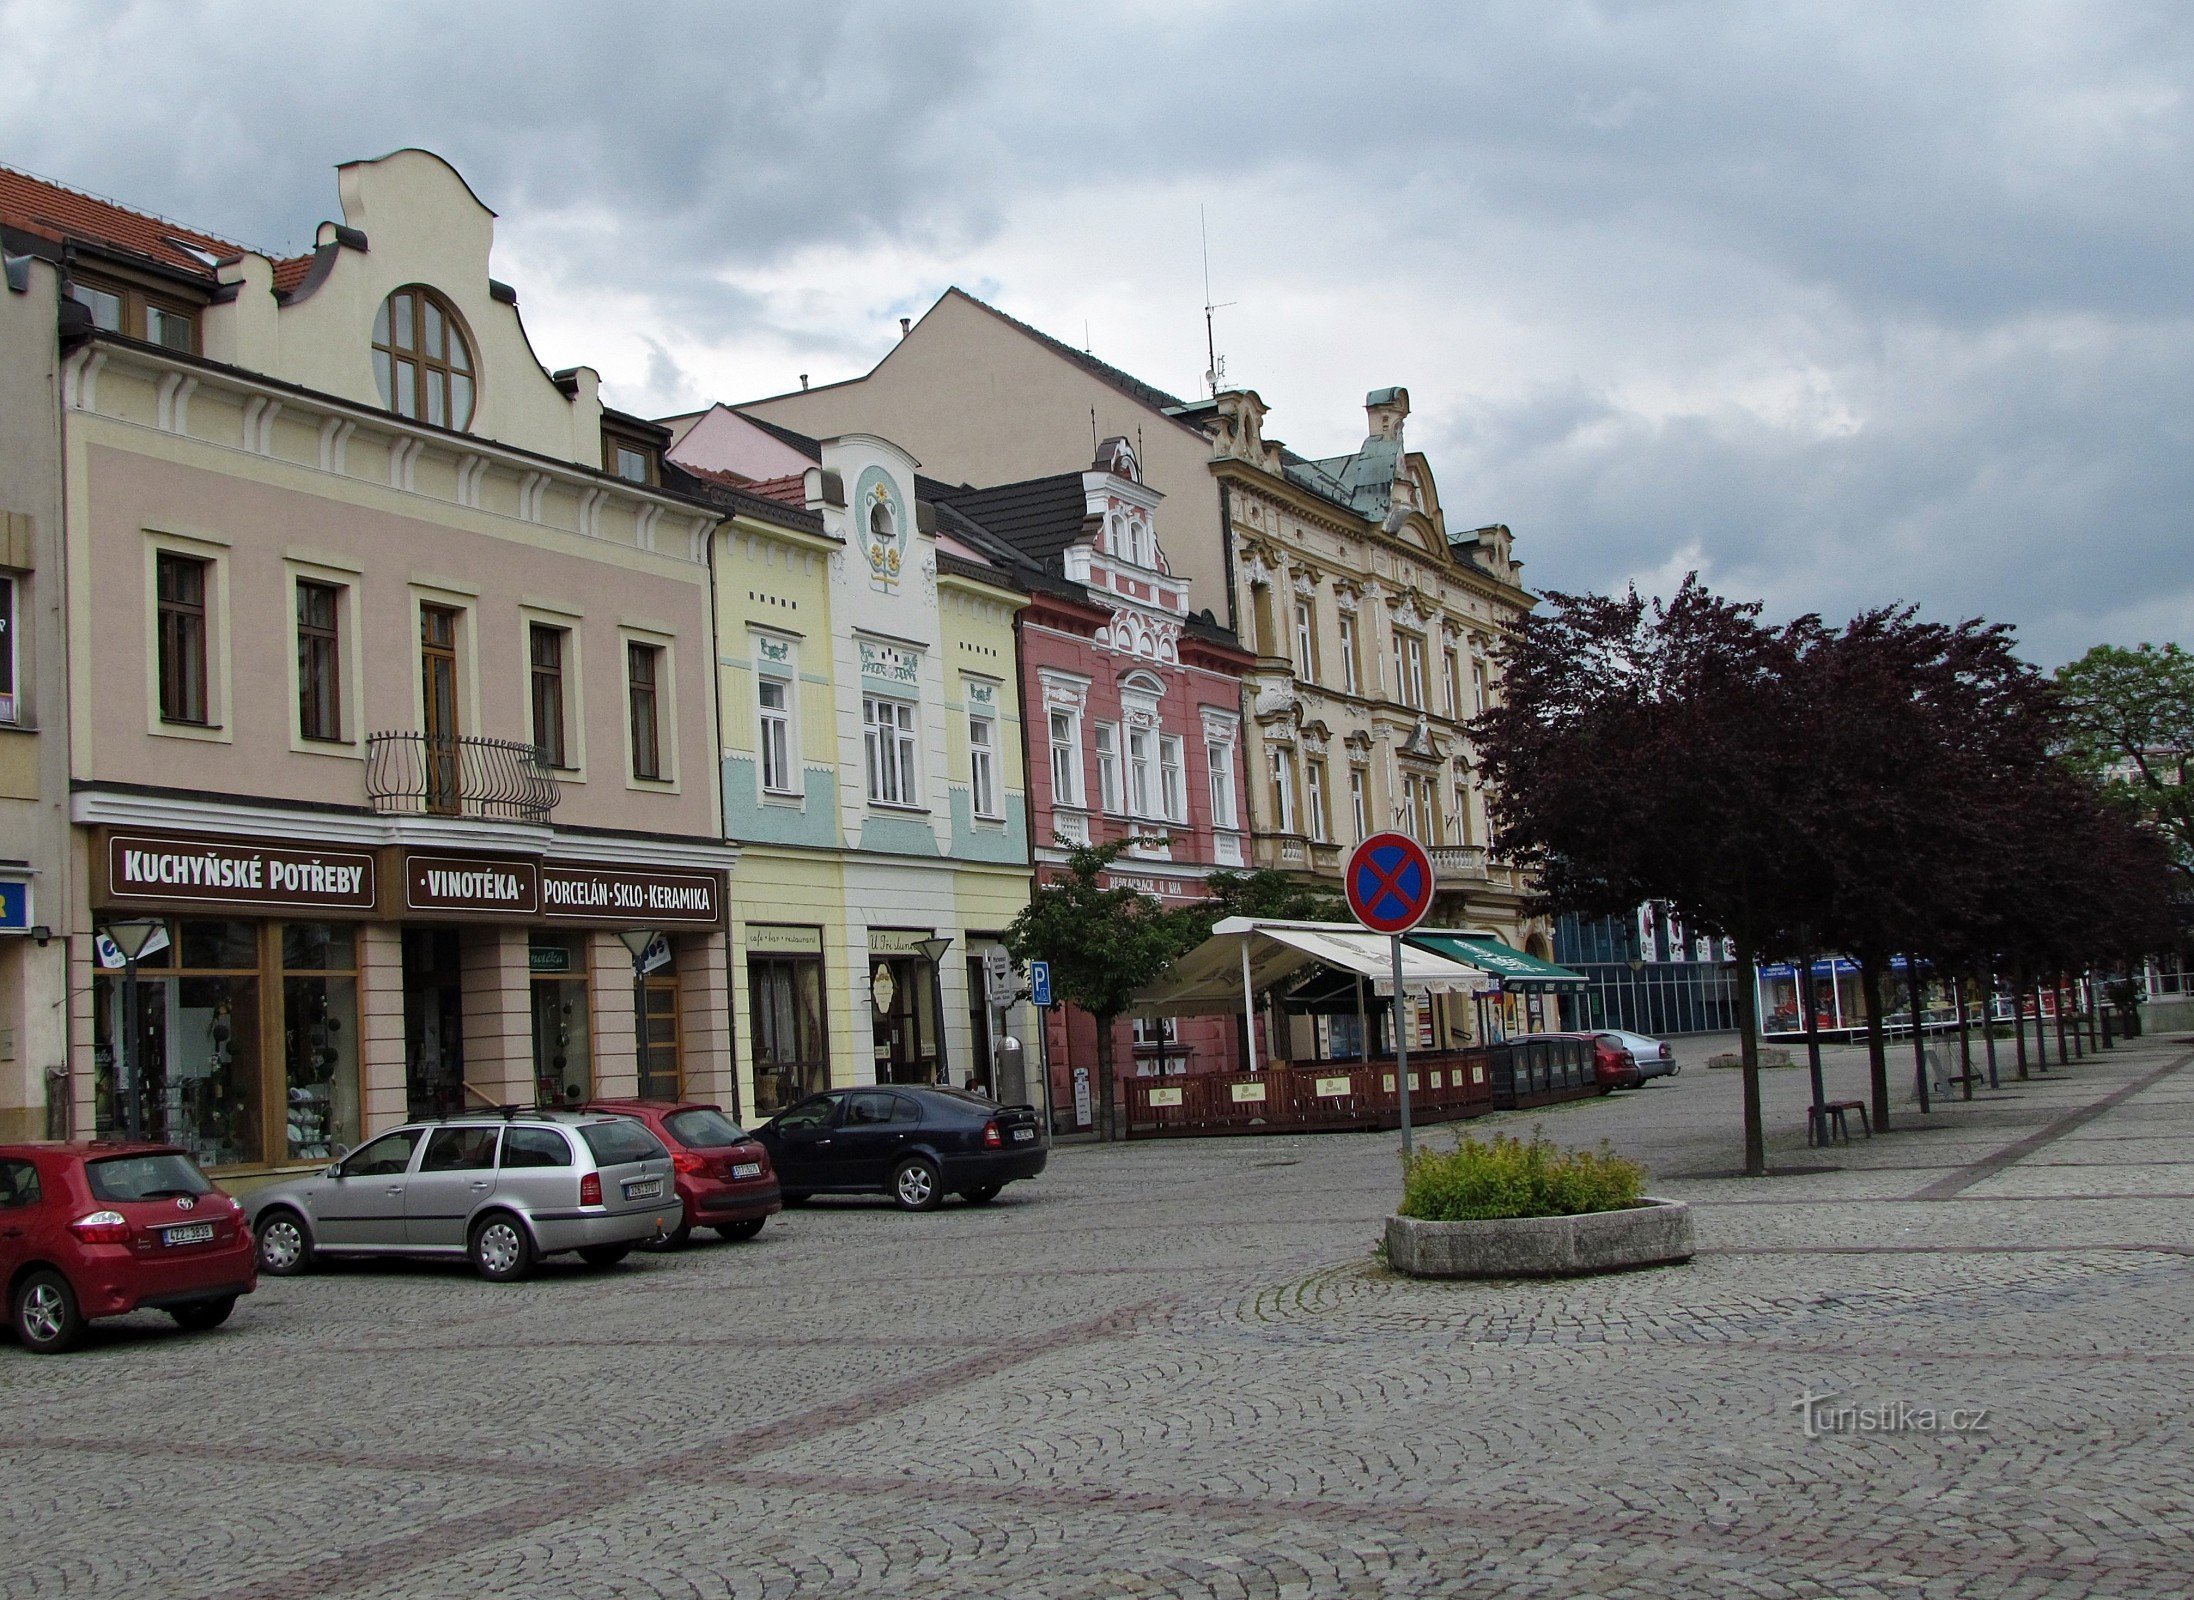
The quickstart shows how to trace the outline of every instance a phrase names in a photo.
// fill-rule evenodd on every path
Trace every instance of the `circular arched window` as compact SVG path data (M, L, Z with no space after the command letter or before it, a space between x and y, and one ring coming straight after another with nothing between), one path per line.
M415 284L392 293L379 308L374 322L373 357L377 383L383 404L401 416L423 420L433 425L461 429L468 428L474 412L475 372L473 353L456 312L439 293Z

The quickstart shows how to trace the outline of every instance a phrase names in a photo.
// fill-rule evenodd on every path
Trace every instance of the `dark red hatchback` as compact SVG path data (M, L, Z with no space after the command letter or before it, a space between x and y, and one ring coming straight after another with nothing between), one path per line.
M80 1340L86 1321L150 1308L166 1311L186 1330L207 1330L225 1321L238 1297L256 1288L256 1249L243 1207L208 1180L186 1152L160 1143L40 1143L0 1145L0 1277L13 1330L24 1348L41 1353L63 1351Z
M586 1110L634 1118L647 1126L670 1150L677 1193L684 1206L682 1221L664 1244L673 1247L685 1243L694 1227L712 1228L727 1240L751 1240L782 1204L779 1182L767 1151L716 1106L675 1101L609 1099L589 1101Z

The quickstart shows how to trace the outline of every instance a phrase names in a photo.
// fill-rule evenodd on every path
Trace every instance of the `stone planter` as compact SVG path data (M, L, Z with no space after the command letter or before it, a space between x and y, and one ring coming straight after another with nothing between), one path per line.
M1413 1276L1451 1278L1505 1278L1578 1275L1687 1261L1694 1252L1693 1224L1683 1202L1646 1197L1637 1206L1621 1210L1560 1217L1440 1222L1389 1216L1386 1235L1389 1264L1397 1271Z

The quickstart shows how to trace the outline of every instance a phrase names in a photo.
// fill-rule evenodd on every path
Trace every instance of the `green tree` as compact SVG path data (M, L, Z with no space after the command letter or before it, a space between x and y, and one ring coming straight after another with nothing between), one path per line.
M1181 949L1183 931L1178 915L1166 911L1154 897L1125 886L1106 886L1101 880L1116 858L1138 840L1124 837L1096 846L1070 848L1063 875L1038 883L1030 902L1001 936L1015 961L1043 960L1050 964L1054 997L1089 1012L1097 1026L1098 1132L1106 1140L1118 1136L1114 1099L1114 1028L1139 991L1159 977Z
M2158 647L2144 643L2133 649L2100 644L2056 671L2068 732L2067 759L2114 789L2124 792L2174 842L2182 870L2194 869L2194 718L2194 657L2173 643Z

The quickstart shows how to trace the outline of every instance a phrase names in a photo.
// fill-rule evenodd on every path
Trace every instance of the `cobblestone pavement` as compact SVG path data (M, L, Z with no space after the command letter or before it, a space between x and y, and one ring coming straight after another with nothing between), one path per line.
M1396 1183L1393 1134L1061 1148L1048 1174L988 1207L906 1217L874 1203L819 1203L773 1222L757 1240L495 1287L442 1267L359 1266L265 1285L218 1334L184 1337L153 1315L105 1325L82 1355L45 1361L0 1346L8 1520L0 1583L10 1600L50 1597L901 1596L2037 1596L2184 1597L2194 1585L2194 1139L2194 1041L2147 1040L1921 1115L1900 1104L1895 1134L1820 1153L1803 1144L1804 1071L1766 1075L1777 1178L1736 1179L1737 1075L1702 1070L1718 1039L1679 1046L1690 1070L1631 1095L1493 1120L1580 1143L1606 1136L1653 1168L1653 1189L1696 1204L1702 1255L1685 1267L1560 1283L1424 1284L1386 1274L1368 1253ZM1980 1429L1804 1432L1802 1393L1853 1406L1985 1412ZM1834 1050L1831 1088L1861 1093L1860 1053Z

